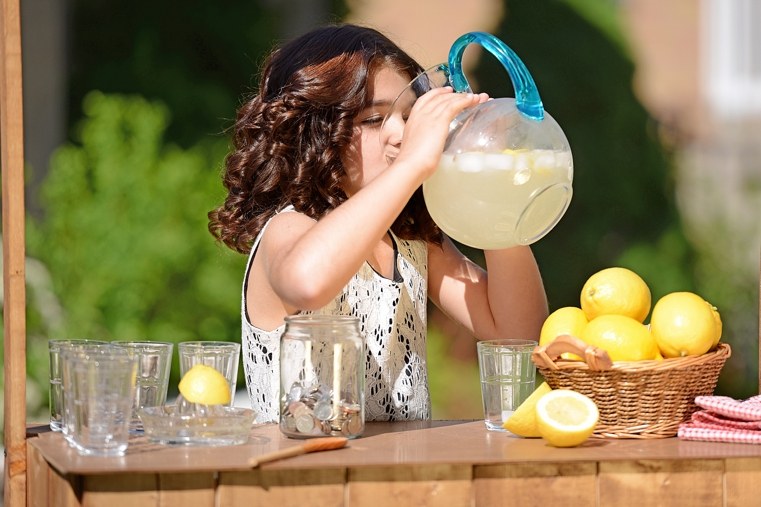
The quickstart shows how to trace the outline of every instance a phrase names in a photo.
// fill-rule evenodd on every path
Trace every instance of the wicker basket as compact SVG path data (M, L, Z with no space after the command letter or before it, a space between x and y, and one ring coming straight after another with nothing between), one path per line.
M600 438L624 438L645 439L674 437L681 422L688 420L697 409L693 399L697 396L713 394L721 370L731 352L730 345L722 343L715 350L703 355L650 361L611 362L605 351L588 346L576 338L564 335L547 346L537 346L531 356L539 371L552 389L571 389L586 395L594 400L600 412L600 418L593 437ZM558 359L563 352L572 352L584 358L584 362Z

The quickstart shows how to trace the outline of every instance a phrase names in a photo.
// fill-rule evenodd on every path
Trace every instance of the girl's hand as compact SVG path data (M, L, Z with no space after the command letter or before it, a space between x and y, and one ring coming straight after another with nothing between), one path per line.
M423 181L432 175L435 171L444 148L450 125L453 119L464 110L490 99L487 94L455 93L451 87L433 88L423 95L415 102L405 126L400 150L395 162L402 162L420 170Z

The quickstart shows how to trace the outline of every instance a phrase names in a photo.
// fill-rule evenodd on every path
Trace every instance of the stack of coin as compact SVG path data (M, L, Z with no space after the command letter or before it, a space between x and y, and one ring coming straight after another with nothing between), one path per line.
M306 386L294 382L284 400L280 426L282 431L287 435L297 437L318 436L327 435L353 437L359 436L363 432L364 424L360 405L341 399L335 407L331 389L324 385L314 385Z

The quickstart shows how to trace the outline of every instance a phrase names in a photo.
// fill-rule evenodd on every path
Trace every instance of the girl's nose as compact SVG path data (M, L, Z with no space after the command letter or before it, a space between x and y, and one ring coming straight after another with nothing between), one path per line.
M394 146L399 146L402 140L405 122L401 115L392 115L387 118L383 128L382 136L384 142Z

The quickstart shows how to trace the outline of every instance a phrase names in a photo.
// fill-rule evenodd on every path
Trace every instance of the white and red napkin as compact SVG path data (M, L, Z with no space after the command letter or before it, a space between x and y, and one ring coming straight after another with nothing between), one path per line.
M725 396L699 396L695 398L695 404L703 409L694 413L690 421L680 424L677 437L681 439L720 442L761 444L761 394L743 401L739 401Z

